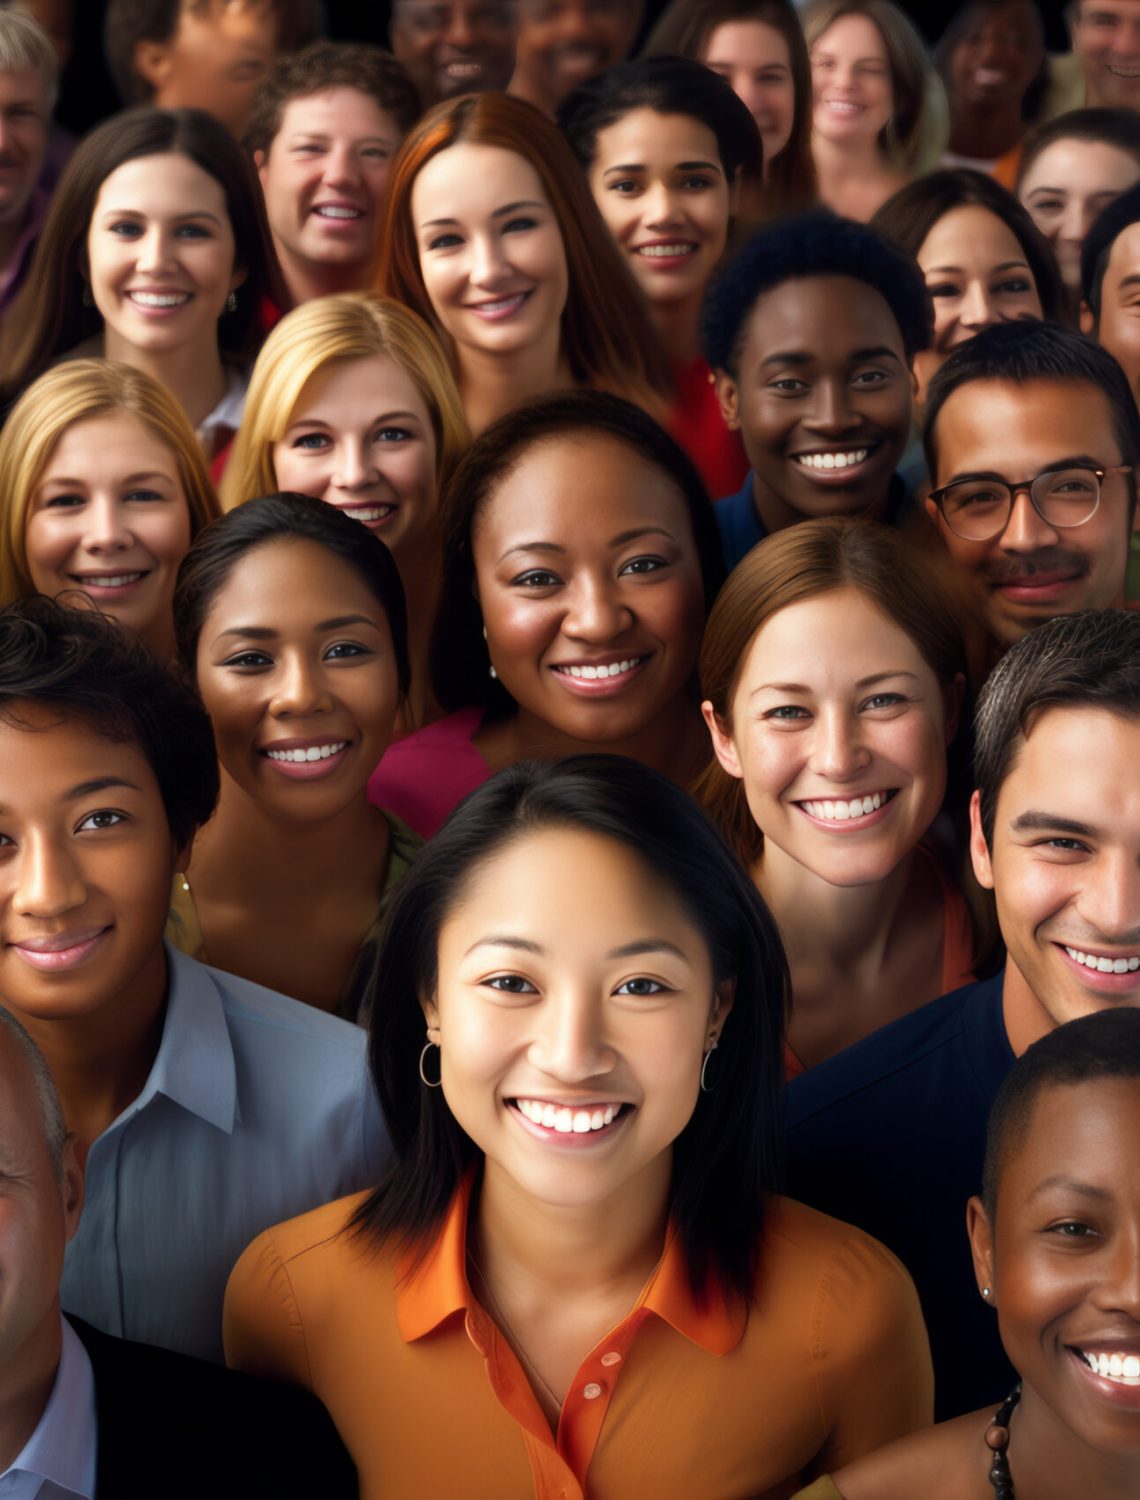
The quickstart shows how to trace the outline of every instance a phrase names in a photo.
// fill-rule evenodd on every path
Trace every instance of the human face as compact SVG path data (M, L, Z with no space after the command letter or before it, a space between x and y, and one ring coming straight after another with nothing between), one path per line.
M110 173L100 188L87 233L87 259L92 297L105 322L105 351L107 358L121 358L135 350L157 355L196 344L217 349L217 324L230 294L245 276L235 265L235 243L221 183L183 154L163 153L132 159Z
M391 739L398 699L397 673L390 630L384 610L353 567L317 543L289 538L261 545L240 558L214 596L199 635L196 665L197 688L211 717L223 777L262 810L283 820L315 823L363 799L367 781Z
M496 147L458 144L439 152L419 172L412 190L412 210L424 283L439 323L461 351L508 356L560 337L560 322L568 292L568 270L561 230L535 169L516 153Z
M864 16L849 14L838 18L817 40L811 52L814 103L813 128L821 138L841 146L876 142L890 119L894 106L894 92L888 53L883 36L874 22Z
M1004 998L1012 1043L1019 1052L1055 1026L1105 1008L1140 1005L1140 798L1133 757L1140 749L1140 722L1102 710L1084 707L1049 709L1034 721L998 792L991 843L983 837L977 794L973 800L971 849L978 882L994 891L999 923L1008 953Z
M1094 220L1105 206L1140 180L1140 163L1130 154L1104 142L1062 138L1043 150L1031 165L1019 188L1019 198L1052 246L1067 289L1076 299L1081 291L1080 258L1084 241Z
M506 91L515 67L518 24L517 0L396 0L390 30L392 50L417 85L425 109L459 94L492 90Z
M392 159L402 137L395 120L368 95L347 85L292 99L283 110L281 124L268 152L255 153L270 226L284 268L296 263L307 268L356 269L365 278L374 259Z
M1140 107L1140 0L1076 0L1071 19L1072 47L1081 65L1086 87L1085 104L1089 106L1118 106L1132 108Z
M478 517L472 539L478 592L491 657L500 681L525 713L578 740L601 743L640 733L674 708L692 678L705 615L701 572L686 503L670 478L615 438L582 436L549 438L530 448L496 489Z
M671 303L701 299L726 245L731 208L730 190L712 130L690 115L663 115L650 108L632 109L613 125L598 132L595 158L589 174L591 190L604 219L650 302Z
M791 279L760 295L748 317L737 372L715 371L719 399L727 426L739 429L753 470L756 502L768 532L807 518L845 514L884 515L891 478L910 434L913 383L899 326L885 299L866 283L848 277L828 275Z
M644 7L638 0L521 0L521 25L518 39L516 83L520 92L552 113L575 87L627 58L634 41Z
M1118 361L1128 378L1135 397L1140 405L1140 222L1125 227L1112 244L1102 283L1100 315L1096 327L1096 340Z
M114 1026L141 995L161 997L165 983L163 938L174 871L184 866L184 852L175 849L155 773L137 743L114 741L90 731L82 722L30 704L20 706L21 727L0 723L0 989L5 1005L26 1022L74 1019Z
M435 510L436 445L429 411L412 377L390 356L333 361L308 382L281 439L273 445L272 460L276 483L280 489L314 496L336 506L374 531L396 554L423 538L433 525Z
M1038 514L1025 490L1016 495L1006 528L995 537L978 543L954 535L931 500L925 504L950 554L975 587L988 632L1005 647L1045 620L1086 608L1103 609L1122 602L1134 490L1132 476L1116 474L1103 479L1097 512L1079 526L1055 530ZM937 488L966 477L997 476L1023 485L1044 471L1078 464L1107 469L1123 463L1107 398L1098 388L1082 381L1034 380L1021 384L1000 379L982 379L960 386L948 398L937 417Z
M25 536L27 567L35 591L54 597L68 590L81 589L100 609L140 635L158 654L169 654L173 646L172 601L178 566L190 546L190 515L174 453L132 414L122 412L80 421L66 429L53 450L30 500Z
M36 69L0 72L0 230L18 231L22 224L43 165L48 121L50 115L43 80Z
M751 112L761 135L765 170L787 145L793 128L795 109L795 88L788 42L776 28L760 21L731 21L717 26L708 38L703 61L710 69L724 77Z
M673 1144L697 1108L702 1057L722 1025L730 1005L716 990L707 943L673 890L631 849L598 835L573 829L547 829L518 837L472 872L439 933L437 989L424 1005L431 1037L439 1043L443 1094L452 1114L486 1157L486 1183L507 1181L527 1197L551 1206L596 1207L647 1184L665 1200Z
M729 774L742 780L751 815L765 837L766 859L772 847L831 885L850 886L881 882L907 857L934 821L946 791L946 746L955 728L961 683L944 690L912 639L862 592L843 587L778 610L756 633L745 655L731 706L731 725L722 724L707 701L702 707L719 761Z
M933 304L935 316L933 347L916 355L915 366L922 400L929 381L955 347L972 339L981 328L1000 321L1039 320L1044 316L1034 277L1017 237L997 216L978 205L966 205L951 210L935 223L919 250L917 260Z
M986 1223L976 1199L970 1206L976 1270L991 1287L1003 1344L1024 1385L1019 1419L1040 1418L1075 1455L1082 1477L1090 1477L1090 1462L1098 1455L1137 1464L1137 1424L1140 1419L1140 1380L1093 1371L1089 1356L1136 1360L1140 1350L1140 1092L1135 1078L1105 1078L1044 1088L1034 1102L1024 1135L1008 1153L1001 1170L994 1225Z
M955 110L963 115L971 111L992 112L1001 108L1020 109L1024 96L1039 73L1045 59L1044 37L1039 14L1033 0L1009 0L1003 5L976 5L947 62L947 82Z
M247 124L256 91L267 74L278 49L278 19L276 5L270 0L182 0L177 27L168 42L143 41L136 49L135 65L154 91L150 102L162 109L191 107L205 110L226 126L235 137L240 137Z

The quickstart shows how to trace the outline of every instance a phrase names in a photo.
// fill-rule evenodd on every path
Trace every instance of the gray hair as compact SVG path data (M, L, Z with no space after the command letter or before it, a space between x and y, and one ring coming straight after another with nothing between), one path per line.
M38 1047L23 1025L4 1007L0 1005L0 1028L12 1036L27 1061L39 1100L44 1137L57 1177L63 1179L63 1151L68 1133L58 1092L47 1063Z
M59 79L59 64L56 52L47 34L35 19L16 5L0 8L0 72L16 72L34 69L41 74L48 111L54 108L58 93Z
M975 721L975 783L979 792L982 825L987 843L991 848L998 792L1036 718L1049 708L1060 707L1106 711L1131 718L1140 718L1140 614L1122 609L1087 610L1056 617L1026 635L1005 654L981 690Z

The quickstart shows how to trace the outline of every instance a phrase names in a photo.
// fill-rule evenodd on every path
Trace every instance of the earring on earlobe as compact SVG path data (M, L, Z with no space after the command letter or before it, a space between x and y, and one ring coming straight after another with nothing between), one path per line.
M492 680L497 680L497 672L492 662L489 667L489 675ZM485 643L487 640L487 630L484 624L482 632Z
M992 1298L992 1289L988 1286L986 1286L981 1289L981 1296L988 1301Z
M237 302L236 293L231 290L226 301L226 313L234 313L237 309Z
M710 1058L718 1047L718 1041L713 1039L704 1054L700 1075L699 1085L701 1092L706 1093L712 1092L714 1086L709 1083L707 1073Z

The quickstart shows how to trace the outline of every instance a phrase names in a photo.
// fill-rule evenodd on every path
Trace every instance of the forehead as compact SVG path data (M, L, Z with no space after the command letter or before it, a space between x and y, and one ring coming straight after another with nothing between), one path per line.
M758 19L721 22L710 34L705 45L705 61L721 64L736 62L751 66L782 63L786 65L790 63L790 49L786 36L775 26Z
M390 355L375 355L366 357L333 360L312 375L304 387L289 420L294 423L319 409L322 419L335 426L340 422L346 425L354 424L364 415L365 420L398 407L430 420L425 400L411 374Z
M1133 154L1104 141L1065 138L1054 142L1042 150L1029 168L1022 182L1020 192L1024 195L1043 187L1062 187L1087 196L1108 190L1123 191L1140 179L1140 162Z
M951 475L963 472L995 473L1014 480L1030 479L1054 462L1085 454L1108 466L1122 462L1108 398L1098 387L1084 380L1033 380L1022 384L1000 379L967 381L952 392L936 415L937 479L942 484ZM1106 486L1102 507L1116 490Z
M206 618L209 628L220 631L245 625L272 628L283 634L310 632L325 620L347 614L363 615L377 622L385 620L383 608L356 568L343 558L317 542L294 538L283 538L258 545L238 558L211 600Z
M1136 1078L1105 1077L1081 1082L1045 1085L1037 1093L1002 1155L998 1209L1013 1210L1051 1179L1083 1184L1118 1199L1140 1197L1140 1087Z
M859 57L870 58L886 62L888 58L886 43L882 33L870 18L854 14L847 14L837 19L817 40L812 50L813 54L845 54L858 53Z
M16 105L29 104L42 108L46 106L47 94L47 82L41 73L35 68L10 70L0 69L0 108L9 108Z
M765 359L775 352L802 352L822 360L847 358L855 350L879 346L888 346L904 357L901 329L886 299L874 288L858 278L836 275L791 277L761 293L749 313L744 326L743 359L748 362Z
M659 159L666 162L693 161L719 162L719 151L715 135L711 128L692 115L675 113L666 114L646 107L630 110L617 121L597 133L597 165L604 168L611 163L630 164Z
M978 205L968 204L951 209L931 227L916 256L921 269L928 274L939 269L961 269L1002 265L1026 265L1025 252L1014 233L997 215Z
M1135 769L1140 760L1140 720L1090 706L1047 709L1033 721L999 789L997 811L998 828L1028 810L1039 811L1088 825L1104 837L1140 851L1140 780Z
M354 86L341 85L290 98L283 108L278 134L289 132L330 134L340 132L382 135L394 133L394 122L374 96Z
M834 683L853 684L864 677L887 671L930 672L912 638L862 591L845 586L782 607L759 628L750 645L741 674L741 687L751 690L760 679L782 681L790 675L807 687Z
M141 745L137 741L112 739L75 714L49 709L35 702L20 701L3 704L4 712L0 720L0 809L14 812L42 804L66 804L72 791L90 782L110 778L126 780L145 796L161 800L157 779Z
M416 177L412 190L413 213L419 221L425 218L488 215L504 205L516 200L547 202L547 196L536 168L518 153L502 147L461 142L440 151L425 164Z
M224 218L226 214L225 194L220 182L190 158L177 151L136 157L122 164L109 174L101 186L96 203L96 212L107 210L128 210L144 214L165 215L187 215L202 210Z
M138 417L129 412L115 412L72 423L64 430L48 458L41 478L46 479L66 469L68 476L81 479L93 477L92 468L108 466L116 473L126 474L143 468L177 478L178 466L175 455L168 445L144 425Z

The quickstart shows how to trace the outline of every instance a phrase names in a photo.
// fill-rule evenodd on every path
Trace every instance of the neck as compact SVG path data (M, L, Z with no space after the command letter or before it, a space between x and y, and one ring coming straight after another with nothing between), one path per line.
M1055 1029L1055 1023L1011 958L1007 957L1002 986L1002 1007L1005 1029L1015 1056L1020 1056L1035 1042Z
M955 119L949 144L951 151L967 157L986 160L999 158L1016 145L1026 131L1018 101L1007 103L987 110L973 106Z
M1026 1386L1011 1421L1008 1463L1018 1497L1034 1500L1068 1500L1079 1493L1083 1500L1109 1500L1140 1493L1140 1453L1134 1444L1119 1453L1107 1453L1091 1448L1038 1397L1032 1387Z
M26 1445L42 1418L52 1392L61 1357L62 1333L60 1307L56 1299L47 1314L18 1349L7 1351L3 1368L0 1372L0 1475L8 1469Z
M888 167L876 140L854 140L842 143L829 140L814 132L812 138L812 151L822 195L824 186L848 185L852 180L881 175L888 171Z
M573 386L575 382L561 351L561 329L556 325L532 347L503 356L468 347L458 349L459 378L458 382L465 412L471 433L475 437L501 416L530 397Z
M688 365L701 354L700 319L705 288L703 286L695 296L674 301L649 303L650 312L670 362L675 365Z
M226 373L215 338L206 346L190 345L159 352L143 350L122 340L111 328L105 328L103 341L105 358L125 363L154 377L181 403L193 427L197 428L214 409L225 394L227 383Z
M291 254L275 236L274 242L289 297L290 307L296 307L319 297L370 289L372 263L331 264L315 263Z
M752 486L754 507L766 533L770 535L804 520L806 515L792 506L763 480L760 474L754 470ZM884 490L880 500L859 514L861 519L885 521L890 495L889 484Z
M622 755L655 769L679 784L687 785L707 761L708 741L701 720L689 696L685 694L677 699L640 731L623 739L594 742L583 741L563 733L548 723L520 708L513 723L513 760L525 758L554 759L569 755L598 753Z

